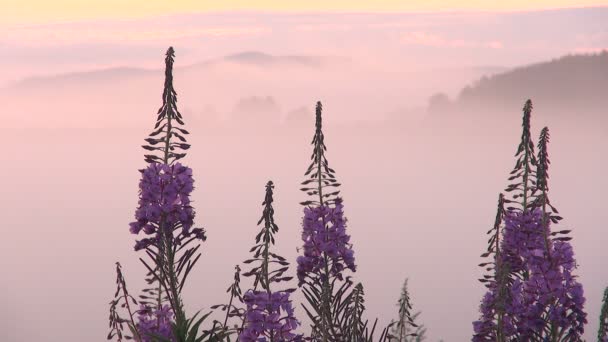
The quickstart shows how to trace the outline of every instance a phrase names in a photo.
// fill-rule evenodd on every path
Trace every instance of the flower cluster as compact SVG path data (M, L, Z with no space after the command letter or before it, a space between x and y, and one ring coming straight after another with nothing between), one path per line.
M243 299L247 307L245 318L245 327L238 338L244 342L264 342L268 340L267 337L272 337L272 340L281 342L294 341L302 341L302 336L293 333L299 323L294 315L294 310L291 302L289 298L289 292L283 291L276 292L258 291L249 290L244 294Z
M172 323L174 315L169 305L164 305L160 310L153 310L149 307L145 305L141 305L138 314L138 319L137 328L142 338L142 342L149 342L156 341L155 336L161 336L172 341L175 341L172 331Z
M499 311L501 311L500 336L515 336L517 333L518 318L522 317L524 307L522 301L522 297L523 285L520 279L515 279L509 286L505 286L506 278L505 276L501 282L494 282L489 286L490 290L484 295L480 306L481 316L480 320L473 322L474 334L472 342L505 340L497 338L498 325L495 319Z
M521 256L521 262L528 274L528 279L524 279L523 286L523 306L518 329L521 336L532 336L543 328L545 321L550 321L553 327L564 331L569 340L578 338L582 335L586 321L586 314L583 310L585 299L583 295L583 288L572 273L576 266L572 247L569 242L560 240L554 241L550 238L549 229L550 221L545 217L539 208L529 212L523 213L509 212L505 218L505 229L503 249L515 251Z
M306 277L311 274L320 274L322 269L327 268L331 275L335 276L339 279L342 279L342 271L346 268L356 272L356 266L354 262L354 252L351 244L349 244L350 237L346 232L346 221L343 214L343 207L341 198L337 198L334 207L324 205L316 207L305 207L304 213L302 239L304 243L303 248L304 255L297 258L298 267L297 272L300 285L304 283ZM322 278L329 275L321 274Z
M485 293L480 306L481 318L477 321L473 321L473 327L474 333L472 341L474 342L491 341L496 341L496 328L497 324L494 320L495 314L495 304L497 301L497 292L494 288L495 284L492 284L489 291Z
M510 272L520 274L522 279L517 278L507 287L507 282L498 280L490 286L490 290L485 296L481 305L482 319L473 324L477 340L481 341L493 331L494 323L492 319L499 306L503 308L502 331L506 336L518 335L520 339L526 340L543 333L548 323L554 331L559 331L569 340L578 340L582 335L586 321L586 314L583 310L585 300L581 284L576 281L573 271L576 266L572 247L569 242L561 240L553 241L550 237L549 222L541 210L536 209L526 212L508 211L505 216L505 224L500 254L497 261L498 273L506 269Z
M187 236L194 234L197 238L205 240L204 231L199 228L191 230L195 214L190 204L189 196L193 189L192 169L177 163L170 165L152 162L146 169L140 170L142 177L139 184L140 192L139 206L135 213L136 221L129 224L131 233L136 234L143 230L146 235L154 236L136 241L135 250L144 249L158 241L161 225L167 234L172 234L174 230L181 228L182 235Z

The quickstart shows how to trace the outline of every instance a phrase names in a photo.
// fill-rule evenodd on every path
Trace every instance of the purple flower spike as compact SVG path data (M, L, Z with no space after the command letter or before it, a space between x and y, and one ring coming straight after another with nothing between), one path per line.
M267 337L272 336L274 341L283 342L294 341L302 341L302 336L292 332L300 325L294 315L294 310L288 292L282 291L277 292L257 291L248 290L244 295L243 300L247 307L245 318L245 327L238 338L244 342L253 342L268 341Z
M169 305L164 305L160 310L154 310L147 306L141 305L139 310L137 328L140 333L142 338L142 342L152 342L158 340L152 337L158 335L170 340L171 341L175 341L172 331L172 322L174 318L173 312L171 310Z
M354 252L350 243L350 237L346 232L346 220L343 215L343 206L342 201L339 197L335 202L335 206L331 207L326 205L315 207L305 207L304 213L302 239L304 243L303 247L304 255L298 257L297 260L298 265L297 274L300 286L305 282L306 277L312 274L319 274L321 270L327 267L331 274L341 279L343 270L347 268L354 272L356 271L356 267L354 259ZM327 264L323 254L324 252L328 257Z
M508 290L508 294L504 299L504 335L508 337L516 337L520 340L526 341L543 334L548 323L556 331L562 331L569 341L577 341L581 339L587 319L584 310L585 300L582 285L576 281L576 277L572 273L575 266L573 250L569 242L549 239L549 221L543 223L543 214L539 208L528 212L508 211L505 216L505 225L498 265L524 275L523 279L516 278ZM493 282L489 287L490 291L485 295L480 308L482 319L473 323L475 334L473 341L482 341L495 338L496 324L494 320L499 304L498 298L501 287Z
M142 178L139 184L140 192L139 206L135 214L136 221L130 223L130 232L137 235L143 230L146 235L158 235L160 226L162 221L167 232L172 234L174 230L181 229L182 236L189 236L193 232L195 237L204 240L204 232L200 229L191 230L194 220L195 213L190 203L189 195L194 188L191 169L179 163L171 165L152 163L145 169L141 170ZM136 242L135 250L144 249L157 242L157 237L153 238L145 238Z

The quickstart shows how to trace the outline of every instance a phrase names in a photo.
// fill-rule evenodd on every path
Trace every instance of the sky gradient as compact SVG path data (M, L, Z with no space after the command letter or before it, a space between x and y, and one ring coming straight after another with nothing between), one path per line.
M265 11L314 12L409 12L432 11L523 11L578 7L607 6L607 0L533 0L490 1L480 0L419 0L413 1L395 0L353 1L341 0L327 1L323 0L291 1L262 0L258 1L239 0L217 1L183 0L170 2L159 0L91 0L87 1L73 0L59 0L55 1L37 0L16 1L3 0L0 18L4 25L11 24L15 25L56 22L104 19L128 19L170 14L217 11Z

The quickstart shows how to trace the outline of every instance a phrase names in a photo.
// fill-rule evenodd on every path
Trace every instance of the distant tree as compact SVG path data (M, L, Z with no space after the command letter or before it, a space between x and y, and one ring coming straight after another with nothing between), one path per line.
M551 114L565 113L571 110L576 110L577 115L590 115L586 112L603 111L608 105L608 99L605 95L605 91L608 87L608 52L605 51L597 54L575 55L566 56L546 62L524 66L485 77L467 87L463 88L455 101L455 105L462 105L480 108L509 108L519 103L527 97L532 96L547 109L554 109ZM586 111L578 111L582 106Z
M314 117L310 113L310 109L304 106L297 108L292 110L287 113L285 121L288 125L296 126L300 127L305 125L304 124L309 122Z
M451 103L449 97L444 93L436 93L429 98L428 103L428 111L431 112L442 112L448 109Z
M255 123L257 127L264 127L269 124L279 123L281 112L279 105L272 96L253 96L251 97L241 98L234 107L233 114L234 119L241 123L250 124Z

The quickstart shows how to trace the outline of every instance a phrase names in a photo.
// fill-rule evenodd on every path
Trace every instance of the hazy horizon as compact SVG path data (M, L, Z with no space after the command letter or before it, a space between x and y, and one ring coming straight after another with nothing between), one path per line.
M507 12L344 13L252 12L190 13L127 19L102 18L67 22L0 26L0 51L4 57L0 70L0 86L25 78L119 67L159 68L163 64L158 52L174 45L181 66L197 63L247 51L256 51L277 56L292 55L342 57L387 72L398 66L398 70L411 70L448 68L501 67L508 68L538 62L572 53L597 52L608 47L608 38L604 24L608 17L608 7ZM449 59L444 58L445 53L451 54Z

